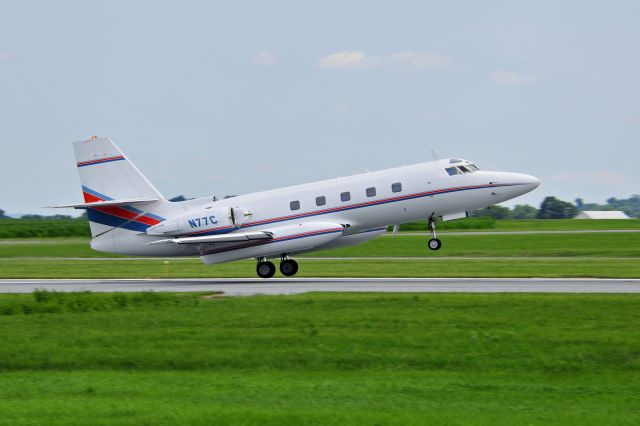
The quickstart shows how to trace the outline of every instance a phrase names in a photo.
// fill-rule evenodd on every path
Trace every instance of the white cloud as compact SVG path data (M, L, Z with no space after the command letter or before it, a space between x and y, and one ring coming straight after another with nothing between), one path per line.
M277 56L274 51L268 50L262 50L252 57L252 60L255 64L265 66L272 66L278 64L279 60Z
M566 171L560 174L548 177L546 180L553 182L574 184L579 185L587 184L592 185L627 185L632 183L632 179L629 177L619 172L608 170L599 170L601 171L585 172L580 172Z
M529 84L535 82L539 80L536 76L529 74L525 74L512 71L508 70L495 70L491 72L490 78L493 82L500 85L524 85Z
M452 63L449 57L435 53L420 51L409 51L392 53L387 55L367 55L361 51L345 51L331 54L321 59L318 63L319 67L325 69L348 69L352 70L357 69L392 68L423 70L441 69L446 68Z
M360 51L354 51L350 52L340 52L329 55L321 59L318 64L320 68L331 69L356 69L365 67L367 60L364 53Z

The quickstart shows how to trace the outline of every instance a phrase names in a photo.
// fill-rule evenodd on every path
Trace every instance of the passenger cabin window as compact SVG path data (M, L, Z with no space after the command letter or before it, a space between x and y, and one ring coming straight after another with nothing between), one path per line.
M401 192L402 190L402 184L398 182L399 183L393 183L391 186L392 192L394 193Z
M316 197L316 205L319 206L324 206L326 203L326 197L324 196L320 196Z
M290 204L290 209L293 210L299 210L300 208L300 201L296 201L298 200L294 201L291 201Z
M345 202L350 200L351 199L350 192L342 192L340 195L341 201Z
M376 196L376 188L374 187L370 187L366 189L366 196L368 197L372 197Z

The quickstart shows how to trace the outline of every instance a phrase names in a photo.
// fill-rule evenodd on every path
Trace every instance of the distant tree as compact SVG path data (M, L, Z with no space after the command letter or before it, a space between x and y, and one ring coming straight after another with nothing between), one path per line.
M630 198L626 199L617 199L614 197L607 199L607 206L614 210L620 210L633 217L640 217L640 195L634 193Z
M577 208L573 204L558 199L551 196L544 199L537 214L537 218L542 219L552 219L573 218L577 213Z
M73 219L72 216L68 215L64 215L56 214L57 215L49 216L48 216L43 217L47 219L62 220L66 220Z
M583 207L584 203L582 198L576 198L575 200L575 204L578 210L583 210Z
M513 207L512 213L512 219L536 219L538 211L535 207L528 205L520 204Z
M511 210L506 207L495 205L489 207L471 212L470 217L491 217L498 220L511 219Z
M7 218L6 214L5 216L5 211L1 209L0 210L0 218Z
M21 219L44 219L45 217L41 215L33 214L31 214L21 215Z

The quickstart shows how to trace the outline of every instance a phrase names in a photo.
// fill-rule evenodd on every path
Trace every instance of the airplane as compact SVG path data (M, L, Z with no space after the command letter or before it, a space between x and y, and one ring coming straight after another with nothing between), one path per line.
M256 272L260 278L272 278L277 270L271 259L280 259L279 269L283 276L294 276L299 269L293 255L360 244L386 233L391 225L395 235L400 224L426 219L430 238L426 244L430 250L439 250L443 244L436 234L436 222L468 217L468 212L505 201L533 191L541 182L535 177L524 174L482 170L470 161L453 158L438 160L232 197L219 200L212 196L177 202L168 201L108 137L94 137L73 143L84 199L83 203L55 207L86 209L92 237L90 245L95 251L152 257L197 256L207 265L252 258L257 260Z

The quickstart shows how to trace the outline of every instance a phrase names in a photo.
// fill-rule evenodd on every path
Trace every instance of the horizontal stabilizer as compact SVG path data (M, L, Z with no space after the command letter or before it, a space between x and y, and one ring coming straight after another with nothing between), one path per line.
M237 242L241 242L259 240L269 240L273 238L272 233L259 231L261 232L238 233L234 233L219 235L214 235L194 237L175 238L159 240L148 243L149 244L207 244L216 243Z
M118 206L123 205L128 205L140 203L146 203L151 202L158 201L158 199L147 199L137 198L135 199L107 200L103 201L92 202L79 204L75 204L56 206L50 206L47 208L67 208L84 209L102 207Z

